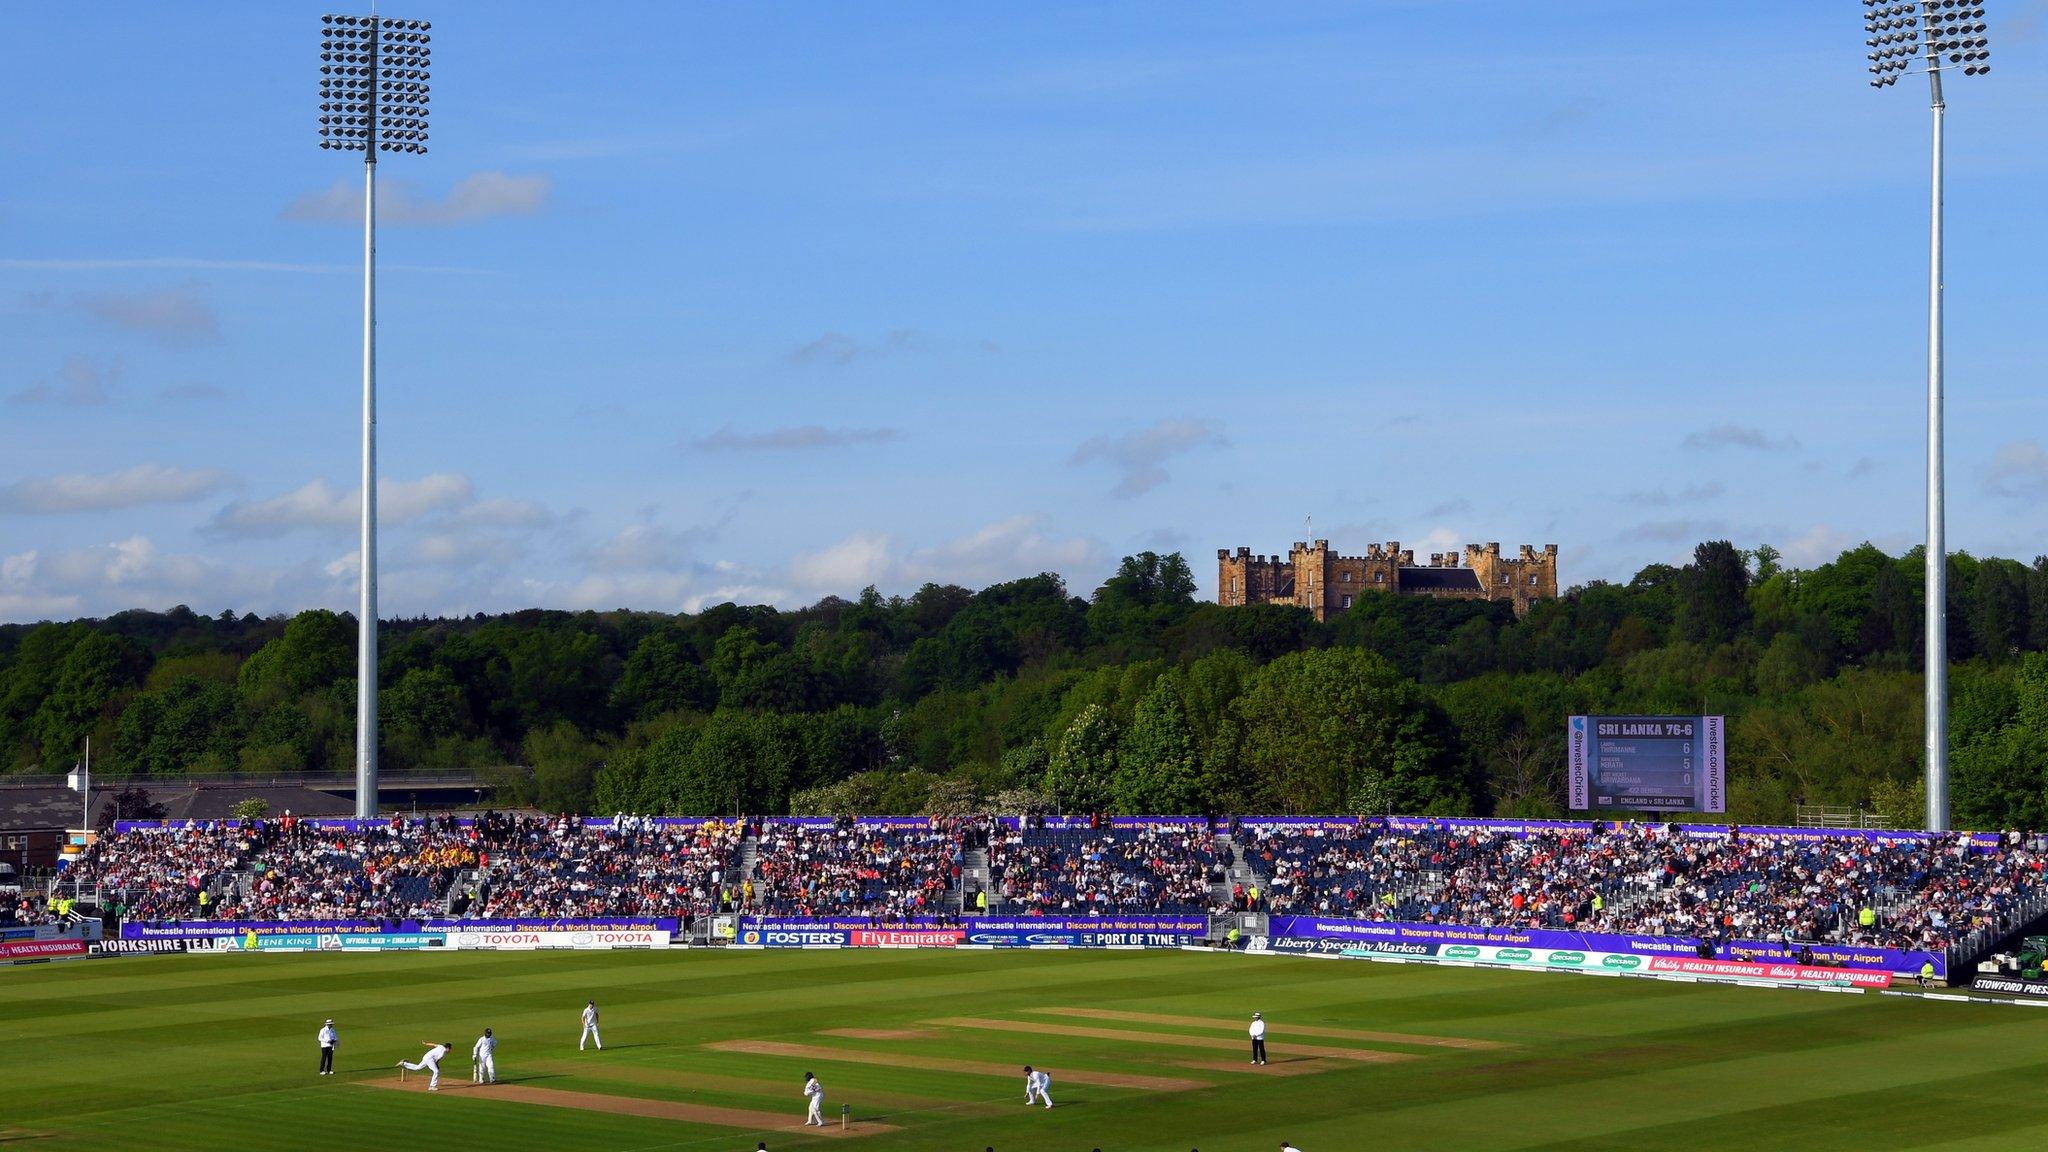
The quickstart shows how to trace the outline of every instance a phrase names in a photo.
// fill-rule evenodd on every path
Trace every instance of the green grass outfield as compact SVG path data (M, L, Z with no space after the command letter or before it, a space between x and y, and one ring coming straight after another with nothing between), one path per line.
M1905 999L1347 961L1162 952L680 952L294 954L137 957L0 969L0 1146L38 1149L732 1149L844 1146L862 1152L1089 1152L1272 1152L1284 1136L1308 1152L1341 1150L1998 1149L2048 1148L2048 1012ZM430 1037L456 1041L447 1092L393 1091L393 1062ZM867 1134L826 1140L799 1130L801 1073L819 1072L833 1118L850 1101ZM500 1035L499 1077L547 1104L491 1096L466 1087L468 1046L486 1024ZM780 1114L771 1127L726 1126L611 1110L671 1108L676 1103ZM1257 1009L1272 1022L1270 1071L1247 1067L1241 1024ZM1051 1068L1057 1109L1025 1109L1019 1065ZM577 1014L586 998L600 1002L608 1051L577 1053ZM331 1015L342 1033L337 1077L316 1078L315 1031ZM831 1056L733 1050L731 1042L830 1050Z

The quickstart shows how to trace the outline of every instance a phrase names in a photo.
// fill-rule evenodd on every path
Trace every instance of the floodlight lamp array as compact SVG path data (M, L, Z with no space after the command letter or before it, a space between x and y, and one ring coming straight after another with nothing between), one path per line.
M430 91L431 39L429 22L329 14L322 17L321 63L320 142L321 148L365 152L426 153Z
M1926 25L1926 40L1930 58L1945 57L1949 64L1960 65L1965 76L1989 73L1988 26L1984 21L1985 10L1982 4L1964 0L1919 0Z
M1944 59L1970 77L1990 72L1985 9L1974 0L1866 0L1866 47L1873 87L1889 87L1918 63L1927 71L1940 71Z
M1919 54L1920 21L1917 2L1885 2L1881 0L1864 0L1866 8L1867 56L1873 87L1885 87L1895 83L1899 75L1909 69Z

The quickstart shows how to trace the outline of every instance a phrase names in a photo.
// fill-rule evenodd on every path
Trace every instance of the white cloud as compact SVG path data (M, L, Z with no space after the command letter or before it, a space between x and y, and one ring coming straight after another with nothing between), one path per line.
M688 571L646 570L616 573L590 573L566 584L546 586L541 595L546 601L574 609L606 610L625 607L640 610L696 612L707 606L728 601L740 603L767 603L785 601L789 595L787 588L731 578L733 574L692 569Z
M801 587L842 594L886 581L894 571L890 538L880 534L856 534L815 553L797 556L790 563L791 578Z
M902 551L893 537L875 533L857 533L816 552L799 555L788 564L792 583L812 593L848 596L869 584L900 590L912 589L927 582L952 583L974 588L1048 571L1064 573L1095 568L1101 565L1105 550L1099 542L1089 537L1062 537L1052 533L1047 516L1026 513L992 523L966 535L933 546Z
M17 404L51 404L69 406L97 406L106 404L111 399L114 386L123 371L119 361L104 363L83 355L68 355L53 381L45 381L13 393L9 402Z
M1080 445L1073 453L1070 463L1078 465L1100 462L1109 464L1119 472L1119 480L1110 494L1122 498L1136 497L1152 490L1171 478L1163 465L1171 458L1199 448L1221 446L1225 442L1219 431L1207 421L1187 420L1162 420L1134 432L1094 437Z
M118 328L149 334L173 343L218 336L218 320L212 307L196 286L187 286L149 291L88 293L77 296L74 305L87 315Z
M1088 537L1058 537L1051 533L1048 516L1026 514L1013 516L946 543L910 554L906 568L916 583L941 579L974 587L1044 571L1062 572L1099 563L1103 557L1100 543Z
M1782 549L1782 557L1785 563L1794 568L1808 568L1832 561L1844 551L1861 543L1861 538L1824 525L1815 525L1786 543Z
M2048 452L2036 441L2020 441L2007 444L1999 448L1990 466L1984 471L1985 488L1994 495L2018 499L2038 500L2048 496Z
M1714 538L1724 534L1724 527L1720 522L1685 519L1670 519L1640 523L1627 527L1620 532L1618 538L1624 541L1688 544Z
M527 554L522 540L504 534L457 530L424 533L399 554L402 561L443 568L468 568L483 564L509 564Z
M266 500L230 503L214 516L208 530L232 536L272 536L303 528L335 530L357 526L361 512L361 487L342 489L317 478L294 490ZM378 514L381 523L401 524L420 519L430 513L465 508L474 502L473 488L467 477L457 474L431 474L414 481L380 481Z
M507 498L492 498L463 505L454 515L463 524L476 527L519 528L537 528L549 526L557 521L555 513L539 503Z
M474 173L455 184L444 199L433 199L405 181L390 181L381 186L377 207L379 224L433 226L458 225L496 218L535 215L545 206L553 188L548 175L515 176L497 170ZM363 192L360 178L344 176L324 190L303 194L281 212L282 219L359 225L363 216Z
M281 583L293 573L232 566L207 557L162 552L150 537L135 535L104 544L53 554L23 553L0 560L0 618L25 619L46 616L104 615L131 608L162 610L183 603L207 613L230 607L247 608L252 600L275 601ZM287 600L301 604L311 597L309 588L286 596Z
M678 533L654 524L632 524L622 529L609 540L588 553L594 571L605 573L677 568L688 562L691 544L697 533Z
M884 443L901 439L899 430L887 427L834 429L816 425L804 425L771 429L755 433L738 433L728 427L690 442L691 447L705 451L796 451Z
M1714 499L1724 494L1725 488L1717 480L1704 483L1688 485L1675 491L1668 490L1662 487L1629 493L1623 499L1630 503L1654 507L1662 507L1698 503Z
M17 481L0 487L0 513L39 515L122 509L161 503L183 503L208 497L233 481L227 473L213 469L189 469L146 464L107 474L70 474Z
M863 358L874 358L917 349L923 343L915 329L900 328L888 331L879 341L868 342L841 332L828 332L793 349L786 359L796 364L826 363L843 366Z
M1778 451L1799 448L1798 440L1792 437L1772 438L1761 428L1731 424L1722 424L1688 434L1682 442L1685 448L1708 450L1730 447L1761 451Z

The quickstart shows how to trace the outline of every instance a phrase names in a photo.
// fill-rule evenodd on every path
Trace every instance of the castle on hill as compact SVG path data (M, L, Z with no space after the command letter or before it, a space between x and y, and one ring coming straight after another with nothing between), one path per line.
M1332 551L1327 540L1294 543L1287 556L1254 555L1248 547L1219 550L1218 602L1223 605L1284 604L1307 608L1318 622L1352 607L1355 598L1373 591L1399 595L1509 602L1517 615L1525 613L1533 602L1558 596L1557 545L1521 545L1518 556L1503 556L1500 543L1467 544L1463 552L1430 553L1427 565L1416 565L1413 550L1403 549L1398 541L1370 545L1364 556L1343 556Z

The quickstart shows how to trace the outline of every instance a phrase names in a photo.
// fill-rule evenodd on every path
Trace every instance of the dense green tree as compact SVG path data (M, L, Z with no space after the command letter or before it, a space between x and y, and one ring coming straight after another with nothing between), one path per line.
M1705 542L1695 547L1693 564L1684 570L1680 579L1681 596L1677 621L1681 637L1691 642L1711 645L1731 643L1748 623L1749 611L1747 596L1750 574L1741 553L1727 540Z
M1177 676L1161 676L1137 704L1131 724L1117 745L1115 766L1110 788L1112 810L1128 814L1196 812L1204 809L1206 799L1199 752Z
M381 721L388 730L411 731L430 740L459 733L463 729L462 696L459 688L447 671L437 666L409 671L395 684L384 690L379 701Z
M40 743L44 764L62 764L78 758L85 736L93 730L117 694L134 683L139 662L127 643L106 633L92 632L79 638L66 654L50 690L35 714L33 726Z
M33 721L57 682L71 649L93 630L88 623L65 624L44 623L28 628L21 636L4 669L0 669L0 736L14 766L42 763L43 740ZM50 767L69 763L67 752L64 759L50 763Z
M234 692L218 682L182 679L163 688L138 694L120 715L111 761L121 770L143 776L170 777L185 774L214 774L230 771L236 766L242 741L242 726Z
M605 758L605 750L566 720L559 720L549 727L531 729L521 745L527 763L533 770L537 805L547 811L585 812L590 810L597 771Z
M1106 811L1112 798L1112 789L1117 770L1118 732L1108 710L1099 704L1091 704L1078 715L1068 727L1051 753L1044 780L1045 790L1055 796L1064 812L1093 813Z
M1249 806L1274 812L1461 813L1471 810L1471 798L1450 759L1439 715L1417 686L1401 677L1384 659L1355 649L1338 648L1285 656L1261 670L1231 710L1240 728L1220 775L1246 789Z
M314 762L316 735L312 721L305 709L294 703L277 704L264 712L250 728L240 755L240 767L245 771L273 774L286 774L305 770L306 765Z
M1966 677L1956 682L1951 730L1955 735L1952 759L1954 819L1958 827L2048 829L2048 654L2028 653L2008 678Z
M712 714L682 762L667 769L669 812L679 815L730 815L783 809L788 793L788 769L794 757L792 743L771 716L722 709Z
M2015 562L1993 559L1980 562L1970 597L1970 622L1978 653L1994 664L2015 658L2023 649L2028 628L2028 610L2025 568Z
M1724 540L1701 545L1684 568L1652 564L1624 583L1590 582L1516 616L1507 604L1365 594L1325 623L1290 605L1227 608L1192 601L1195 577L1178 555L1132 555L1084 601L1047 573L971 590L934 584L907 598L865 591L795 609L719 604L692 615L542 611L383 623L383 761L390 771L460 769L502 780L502 802L572 805L585 791L599 810L722 810L735 792L770 807L792 792L956 812L1002 795L1012 811L1061 802L1038 793L1055 766L1092 765L1063 790L1082 807L1170 806L1241 811L1278 804L1552 814L1558 809L1563 716L1585 712L1719 713L1731 718L1731 818L1785 820L1801 802L1909 810L1920 767L1921 557L1861 546L1804 571L1761 547L1745 554ZM265 619L228 612L207 617L182 608L74 622L0 626L0 768L62 770L87 730L104 773L346 770L354 748L353 621L328 611ZM2036 727L2019 719L2031 658L2048 649L2048 557L2030 564L1957 554L1948 559L1956 808L1974 823L2032 822L2044 805ZM1302 668L1370 653L1392 667L1338 688ZM1091 716L1065 759L1060 750L1083 715ZM1415 754L1386 766L1388 743Z
M697 660L688 640L688 631L678 625L651 632L633 649L610 699L615 713L633 719L645 719L668 712L688 710L708 712L718 704L718 684Z

